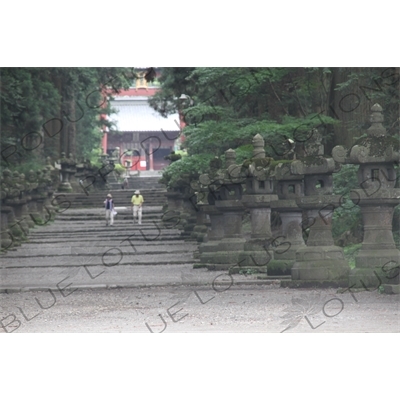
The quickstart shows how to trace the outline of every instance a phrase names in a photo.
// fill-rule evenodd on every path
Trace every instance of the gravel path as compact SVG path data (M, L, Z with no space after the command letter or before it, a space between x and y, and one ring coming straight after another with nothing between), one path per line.
M281 289L277 284L263 285L251 285L237 284L223 286L216 282L213 286L192 286L77 290L64 297L60 291L51 291L0 294L1 314L3 318L0 332L61 332L65 333L124 332L164 333L181 332L262 332L279 333L300 332L304 333L319 332L341 333L350 332L400 332L399 297L379 294L377 291L339 294L335 289L317 290Z

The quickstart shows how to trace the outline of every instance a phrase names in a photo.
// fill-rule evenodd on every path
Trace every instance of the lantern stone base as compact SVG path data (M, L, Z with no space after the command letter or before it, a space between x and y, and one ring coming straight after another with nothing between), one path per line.
M265 238L253 238L245 243L244 247L244 251L240 253L239 257L238 262L240 268L257 268L261 270L266 273L267 269L267 265L273 258L273 250L267 247L268 246L267 242Z
M346 260L345 260L342 248L335 246L309 246L298 249L296 253L296 261L293 266L291 271L292 275L292 280L303 280L307 281L311 280L322 281L340 281L347 280L350 269Z
M355 258L356 269L360 269L380 267L383 271L387 271L392 268L396 265L398 266L400 261L400 251L395 248L381 249L372 249L364 250L362 247L359 252Z
M398 284L399 278L399 262L394 262L389 259L389 263L385 263L380 266L364 268L356 268L350 272L349 279L349 287L359 288L363 288L370 291L377 289L381 286L385 285L394 285Z
M201 256L204 253L210 253L217 252L218 250L218 246L220 242L219 240L214 240L210 241L204 242L199 245L199 250Z
M274 259L269 262L267 266L267 274L270 276L274 276L291 275L291 270L295 261L296 260L290 259L279 259L281 260Z
M398 284L400 263L400 251L394 248L382 249L364 249L362 247L355 259L356 268L350 272L349 279L349 286L359 288L377 288L383 284Z
M68 193L73 191L73 189L70 183L68 182L61 182L58 187L57 190L59 192L68 192Z
M382 285L383 291L383 293L388 294L395 294L399 295L400 293L400 285L398 284L384 284Z
M267 267L268 275L276 276L283 275L291 275L291 270L293 266L296 261L296 252L301 248L305 248L304 242L302 245L294 245L288 240L290 246L285 248L285 239L282 240L282 245L277 248L274 252L274 259L269 262Z
M225 238L220 241L210 242L203 243L201 246L200 261L197 265L202 264L210 270L229 270L229 268L236 265L240 260L240 255L243 251L245 242L245 239L241 238Z

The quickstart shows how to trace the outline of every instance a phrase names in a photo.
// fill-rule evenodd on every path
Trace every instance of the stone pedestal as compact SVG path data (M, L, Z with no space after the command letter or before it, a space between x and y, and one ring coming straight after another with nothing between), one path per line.
M338 283L347 282L349 271L349 266L344 256L343 249L334 245L331 229L332 212L333 208L325 206L330 204L338 206L339 196L319 197L309 196L297 200L298 206L307 211L307 219L309 222L309 234L306 246L298 248L296 252L296 261L293 266L291 271L293 280L314 281Z
M201 207L205 214L209 215L210 221L210 228L207 232L206 241L205 241L199 245L199 251L200 263L195 265L196 268L207 267L207 263L212 256L212 254L218 251L218 246L220 242L224 236L223 213L218 210L214 205L203 205Z
M16 239L14 237L9 228L12 226L12 222L14 219L12 215L13 211L11 207L1 205L0 212L1 210L0 230L1 228L1 249L6 250L10 248L14 243Z
M297 206L295 199L282 199L271 203L271 210L278 211L282 222L282 228L281 235L274 239L275 250L274 253L274 259L268 265L268 275L291 275L291 270L296 259L296 252L301 248L305 247L302 230L303 211Z
M203 253L201 256L201 260L208 264L207 268L210 270L228 270L236 264L238 263L240 254L244 249L245 240L242 236L242 221L244 208L240 201L236 200L221 200L216 202L215 206L223 215L222 222L224 233L224 237L219 242L217 246L216 252L210 253Z
M223 200L216 201L215 208L220 214L214 213L210 214L211 224L211 232L214 226L214 236L209 237L209 241L200 246L200 263L210 270L226 270L238 263L240 254L244 248L245 240L242 236L241 232L242 228L242 219L244 208L240 202L235 200ZM223 231L223 237L218 240L220 236ZM219 227L215 230L218 221ZM210 212L210 208L206 211Z
M27 224L30 229L34 228L35 227L35 223L30 214L29 204L30 204L32 200L30 196L28 198L28 196L24 198L25 202L22 204L21 211L22 211L21 214L20 214L23 220L23 222ZM37 205L33 204L30 206L36 208L36 206Z
M181 215L183 198L181 193L177 191L168 191L165 195L167 199L167 211L163 217L164 224L171 225L173 222L173 226L179 229L183 229L183 224L181 220Z
M208 230L208 226L206 215L204 211L204 205L197 204L199 205L197 205L199 209L196 215L196 223L191 234L191 238L199 243L206 241L207 234ZM199 252L198 251L195 255L195 259L199 257Z
M239 257L239 265L238 269L243 268L251 268L260 272L267 273L267 265L273 258L273 251L271 247L271 241L272 237L271 230L271 211L270 204L272 200L277 200L277 195L269 194L250 194L248 195L243 195L242 200L243 205L250 210L252 231L250 239L244 244L244 250Z
M29 232L29 228L27 224L24 224L20 217L17 217L16 210L17 212L18 208L15 204L15 200L7 199L6 198L5 203L2 207L2 211L8 212L7 216L8 228L7 230L11 233L13 240L13 245L19 245L22 241L26 240L26 238Z
M52 215L51 210L44 206L46 198L44 194L37 193L31 197L31 201L28 203L29 215L30 219L32 220L34 224L39 226L44 225L52 219Z
M197 218L196 216L197 212L193 202L192 204L193 198L188 198L184 196L182 202L182 210L180 214L182 225L183 230L181 234L185 239L185 241L190 241L195 240L190 236L196 224Z
M355 264L356 268L352 270L349 276L349 286L369 288L377 288L383 284L391 284L398 283L398 279L400 263L400 251L396 248L392 232L392 224L394 208L400 203L400 189L387 189L367 198L362 190L356 190L351 195L352 200L361 207L363 220L364 234L362 246L355 258Z
M37 200L41 198L35 193L30 196L30 201L28 202L27 207L29 215L29 219L32 221L34 226L37 225L41 225L42 223L42 217L38 210L37 204Z
M61 180L57 190L59 192L72 192L72 187L70 181L69 182L71 172L70 170L62 165L61 168L60 172L61 176Z
M27 213L27 209L26 200L24 199L6 199L5 204L11 206L13 209L16 221L15 221L19 226L22 231L24 236L28 235L29 231L28 217L30 219L29 215Z

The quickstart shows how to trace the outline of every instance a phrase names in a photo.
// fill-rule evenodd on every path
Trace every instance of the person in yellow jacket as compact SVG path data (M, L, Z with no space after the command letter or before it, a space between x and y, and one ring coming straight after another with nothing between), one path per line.
M142 222L142 205L144 201L143 196L141 195L139 190L136 190L131 200L132 204L133 212L133 218L134 224L137 218L138 218L138 223L141 224Z

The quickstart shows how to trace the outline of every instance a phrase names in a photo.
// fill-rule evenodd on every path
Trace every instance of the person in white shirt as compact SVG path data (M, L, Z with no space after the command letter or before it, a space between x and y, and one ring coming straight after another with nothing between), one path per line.
M110 225L113 225L114 221L114 202L113 202L111 194L108 194L106 199L104 202L106 214L106 226L108 226L110 221Z

